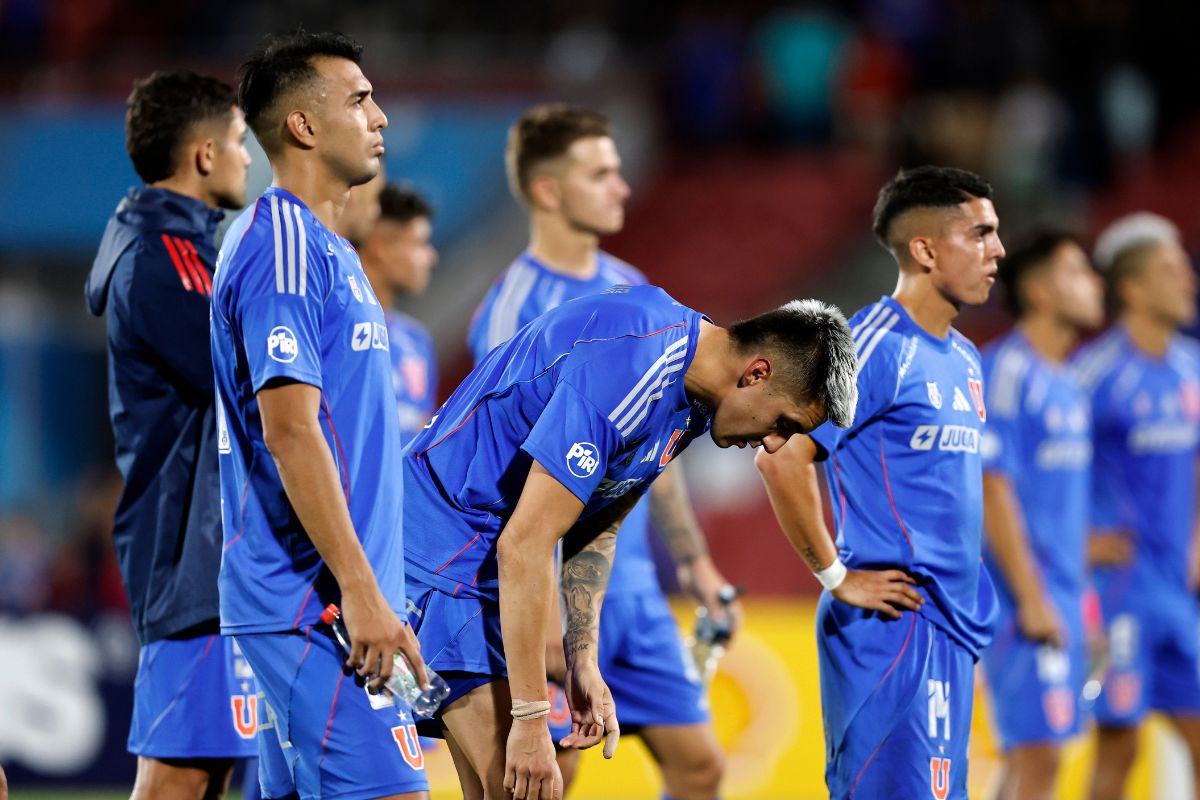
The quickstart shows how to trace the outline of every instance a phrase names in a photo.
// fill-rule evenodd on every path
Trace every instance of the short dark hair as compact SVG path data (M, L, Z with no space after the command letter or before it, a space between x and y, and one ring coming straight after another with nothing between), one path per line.
M1048 265L1056 252L1064 244L1082 245L1080 238L1073 232L1062 228L1044 227L1033 231L1020 240L999 263L998 279L1004 290L1005 306L1014 317L1020 317L1028 311L1021 290L1021 285L1025 277Z
M993 190L990 184L977 174L957 168L927 165L907 170L902 170L881 189L873 213L873 232L880 243L887 249L892 250L891 227L898 217L911 210L918 208L951 208L975 198L991 199Z
M741 352L762 351L771 357L783 389L796 400L821 403L829 420L839 427L848 428L853 422L857 400L857 365L856 346L846 320L837 307L811 299L792 301L781 307L733 324L728 332Z
M298 87L315 80L318 74L312 62L314 58L323 56L347 59L357 64L361 61L362 46L345 35L335 32L310 33L302 29L290 35L266 37L239 68L238 102L244 112L247 123L265 149L269 149L270 132L281 120L271 120L267 117L282 97Z
M125 132L126 148L136 172L147 183L154 183L171 177L178 167L179 148L197 125L223 119L230 120L236 100L233 88L218 79L183 70L153 72L150 76L136 81L127 101Z
M612 137L611 123L604 115L588 109L562 103L546 103L529 108L509 129L505 157L506 169L511 191L518 200L528 202L532 171L540 164L563 156L575 141L591 137Z
M405 224L415 219L423 217L429 219L433 218L433 210L430 204L416 189L409 185L397 183L389 183L384 186L379 195L380 213L380 218L390 220L401 224Z

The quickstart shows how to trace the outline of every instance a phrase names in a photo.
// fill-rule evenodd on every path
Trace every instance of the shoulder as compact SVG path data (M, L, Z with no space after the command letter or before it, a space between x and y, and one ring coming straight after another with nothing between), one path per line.
M966 362L968 366L982 374L982 359L976 345L967 337L956 329L951 328L949 336L951 350L956 353Z
M850 318L849 323L855 342L860 376L879 374L880 370L890 373L899 368L907 338L901 315L887 303L881 300L861 309Z
M1012 416L1019 410L1023 386L1035 363L1027 348L1014 336L1008 335L988 346L983 353L983 372L987 380L988 409L994 413L1006 416Z
M1120 331L1113 329L1081 348L1071 360L1071 368L1077 381L1087 392L1095 392L1113 375L1125 360L1122 356L1125 352L1124 338Z
M1200 368L1200 342L1190 336L1181 334L1175 337L1171 343L1168 358L1178 371L1187 373L1190 377L1195 375Z
M599 254L600 260L600 269L608 274L614 284L639 285L648 283L646 276L639 270L623 260L603 251Z

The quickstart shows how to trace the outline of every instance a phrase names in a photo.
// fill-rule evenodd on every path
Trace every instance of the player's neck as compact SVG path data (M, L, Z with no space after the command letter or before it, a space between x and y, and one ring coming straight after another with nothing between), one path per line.
M1032 313L1022 318L1016 326L1035 351L1045 359L1054 364L1062 364L1079 340L1078 330L1051 315Z
M557 219L537 220L531 226L531 233L528 251L533 258L551 270L576 278L585 279L593 277L597 271L598 238L594 235L571 229Z
M216 199L204 191L202 181L198 175L175 175L163 180L148 184L149 188L163 189L201 202L213 208L217 207Z
M302 201L309 210L324 226L332 231L337 231L337 222L347 201L350 187L342 181L335 178L318 163L307 160L282 158L277 162L272 162L273 172L273 185L290 193Z
M915 324L936 338L945 339L949 334L950 329L959 312L959 307L952 303L923 276L915 276L902 270L895 290L891 296L908 314Z
M1154 358L1161 358L1165 355L1172 336L1175 332L1176 328L1150 315L1130 311L1125 313L1120 317L1119 324L1123 326L1130 339L1137 349Z
M736 386L743 365L726 330L702 319L695 354L684 376L684 387L687 397L715 410L726 388Z

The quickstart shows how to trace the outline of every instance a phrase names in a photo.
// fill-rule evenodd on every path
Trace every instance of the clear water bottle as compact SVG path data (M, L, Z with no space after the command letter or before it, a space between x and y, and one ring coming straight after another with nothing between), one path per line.
M714 618L705 606L701 606L696 609L696 624L688 643L697 669L705 683L710 682L714 676L719 662L732 635L731 621L727 613L721 621ZM727 585L720 590L718 597L723 608L727 609L736 599L739 593L735 587Z
M402 699L418 718L431 718L449 695L450 688L444 679L426 664L425 669L428 683L426 687L419 686L410 664L402 653L397 652L394 656L394 666L391 676L385 684L386 689L393 695ZM330 626L336 638L348 656L351 652L351 644L345 624L337 604L331 604L322 612L321 620Z

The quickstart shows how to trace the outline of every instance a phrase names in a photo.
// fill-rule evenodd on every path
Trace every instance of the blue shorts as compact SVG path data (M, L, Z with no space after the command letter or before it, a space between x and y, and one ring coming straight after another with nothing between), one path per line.
M1200 621L1195 597L1184 591L1126 592L1115 602L1101 588L1099 593L1109 648L1109 668L1103 680L1103 688L1093 711L1099 724L1120 727L1137 725L1151 708L1171 714L1200 715L1200 691L1198 626Z
M253 667L266 704L269 721L260 738L260 779L265 796L284 796L293 787L301 798L341 798L345 800L367 800L388 795L428 790L423 757L411 711L388 695L371 696L343 671L344 654L325 626L319 624L300 631L259 634L239 634L236 638Z
M982 658L986 671L993 713L1003 750L1025 745L1063 742L1081 732L1079 697L1086 679L1087 651L1080 619L1077 624L1068 624L1068 646L1061 650L1050 645L1032 642L1018 631L1016 615L1011 608L1006 607L1001 615L993 642L984 652Z
M969 651L918 613L905 612L899 621L884 620L876 614L835 601L825 592L819 601L817 637L827 756L826 778L831 798L922 798L967 800L967 753L972 715L974 659Z
M134 691L134 705L127 749L135 755L158 759L217 758L241 758L256 755L256 687L254 674L231 638L214 633L186 639L163 639L141 647Z

